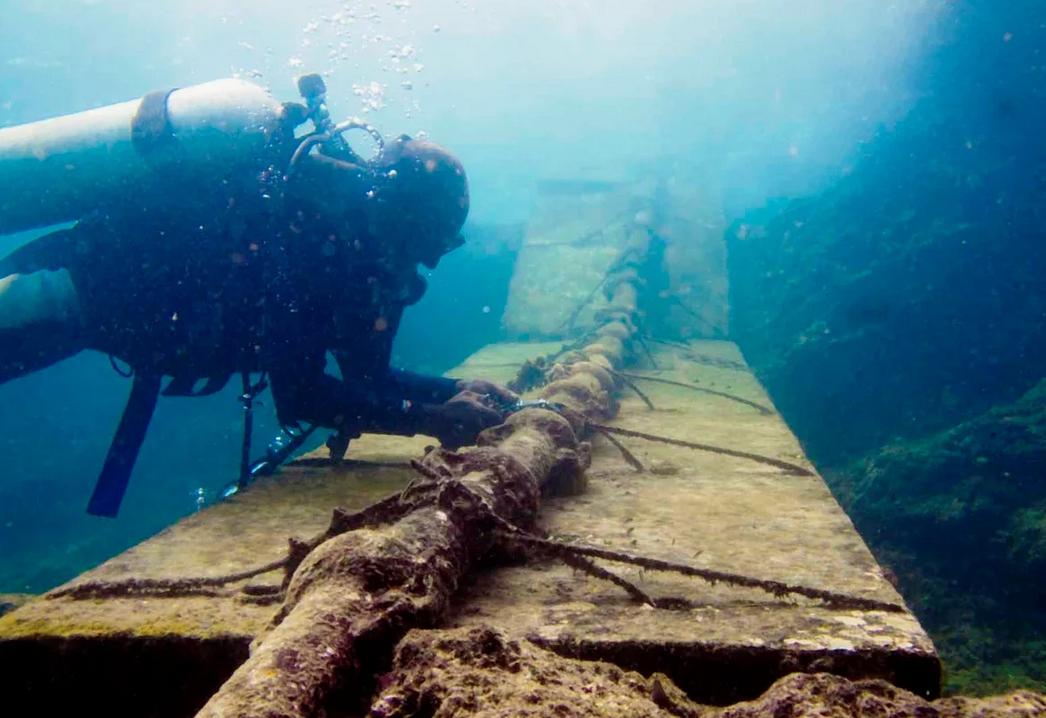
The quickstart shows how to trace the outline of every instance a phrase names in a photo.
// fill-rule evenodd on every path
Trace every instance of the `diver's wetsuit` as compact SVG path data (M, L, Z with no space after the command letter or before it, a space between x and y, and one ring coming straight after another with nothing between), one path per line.
M416 434L417 414L404 402L441 403L456 394L455 380L422 376L390 368L391 345L404 308L422 296L425 282L412 267L394 277L387 269L361 259L366 243L345 235L363 224L348 217L334 223L319 219L319 210L305 206L274 221L225 197L212 197L203 209L198 197L180 207L172 197L162 213L130 207L98 212L73 228L43 236L0 260L0 383L42 368L86 349L98 350L128 363L138 375L174 376L165 393L189 395L198 379L212 379L208 392L220 388L233 373L266 371L280 420L286 425L305 422L338 429L350 436L365 432ZM324 373L327 350L336 357L344 380ZM26 304L26 294L35 295L36 305Z

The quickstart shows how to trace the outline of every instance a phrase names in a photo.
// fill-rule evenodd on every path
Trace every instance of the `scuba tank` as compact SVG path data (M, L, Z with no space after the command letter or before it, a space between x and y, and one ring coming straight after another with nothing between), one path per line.
M94 211L130 198L169 204L172 193L207 192L243 172L258 180L258 188L274 186L306 165L323 160L309 156L315 150L327 160L320 174L330 176L331 171L371 174L373 162L357 156L343 136L349 130L362 129L372 137L380 154L385 144L379 131L356 117L335 125L326 105L326 85L318 74L299 77L299 91L306 104L276 102L266 89L242 80L219 80L181 89L149 93L141 99L20 126L0 130L0 235L78 220ZM198 376L177 376L162 390L162 375L134 370L131 393L88 506L89 514L116 517L159 395L201 395L221 390L229 376L212 376L199 392L193 391ZM283 434L271 443L264 458L251 463L252 404L265 381L252 385L248 372L243 372L244 436L240 480L222 492L222 499L247 487L256 477L274 472L310 436L314 428ZM262 238L260 245L280 276L285 249L279 238ZM296 138L295 129L310 120L314 130ZM279 292L279 278L266 286L268 292Z
M385 147L380 132L356 117L335 125L326 105L326 86L319 74L299 77L299 91L306 104L277 102L266 89L244 80L224 79L180 89L151 92L141 99L0 130L0 235L75 221L101 208L132 200L170 204L172 193L209 192L243 171L268 187L324 156L324 170L373 173L372 162L357 156L342 135L357 128L371 135L379 154ZM200 395L221 389L228 376L206 377L209 383L198 392L192 390L196 377L177 376L162 391L160 374L134 371L132 391L89 503L89 514L116 517L159 395ZM262 385L251 385L248 373L243 373L245 426L241 476L235 490L245 488L255 477L273 472L312 434L312 428L274 440L263 459L251 463L251 403ZM286 250L277 238L265 252L278 269ZM310 120L314 131L297 138L294 130ZM278 292L279 281L273 281L265 289Z
M216 168L216 182L234 166L266 159L270 142L288 127L286 106L274 99L266 89L244 80L223 79L174 90L154 92L136 100L0 130L0 235L77 220L92 210L126 196L163 175L178 177L178 172L191 172L193 177L207 177L208 168Z

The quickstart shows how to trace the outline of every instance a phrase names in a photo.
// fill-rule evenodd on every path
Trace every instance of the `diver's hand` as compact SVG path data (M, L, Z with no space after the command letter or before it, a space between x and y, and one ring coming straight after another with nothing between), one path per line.
M441 404L422 406L422 432L438 439L445 448L453 450L475 442L477 435L486 428L500 424L502 420L501 414L484 403L480 394L467 390L461 392L448 401Z
M473 379L471 380L461 380L457 382L457 390L460 392L472 392L478 395L484 395L489 396L497 405L514 403L519 400L519 396L502 385L483 379Z

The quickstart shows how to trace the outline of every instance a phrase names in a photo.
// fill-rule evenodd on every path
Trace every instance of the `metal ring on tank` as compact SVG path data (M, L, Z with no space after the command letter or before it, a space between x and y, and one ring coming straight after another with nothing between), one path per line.
M376 142L377 148L372 160L379 156L385 150L385 142L379 131L371 125L358 118L353 118L336 125L330 132L324 133L312 134L305 137L293 154L288 166L289 173L301 157L308 153L314 145L328 143L351 129L361 129L367 132Z

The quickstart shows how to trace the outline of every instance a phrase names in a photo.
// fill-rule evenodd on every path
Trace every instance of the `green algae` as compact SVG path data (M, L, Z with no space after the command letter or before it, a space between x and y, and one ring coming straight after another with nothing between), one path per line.
M931 634L945 662L947 692L980 695L1020 688L1046 690L1046 594L1040 582L1046 568L1046 483L1041 480L1041 467L1046 465L1046 379L1015 402L992 408L981 416L934 435L911 441L897 441L825 474L829 484L879 558L899 575L904 595Z

